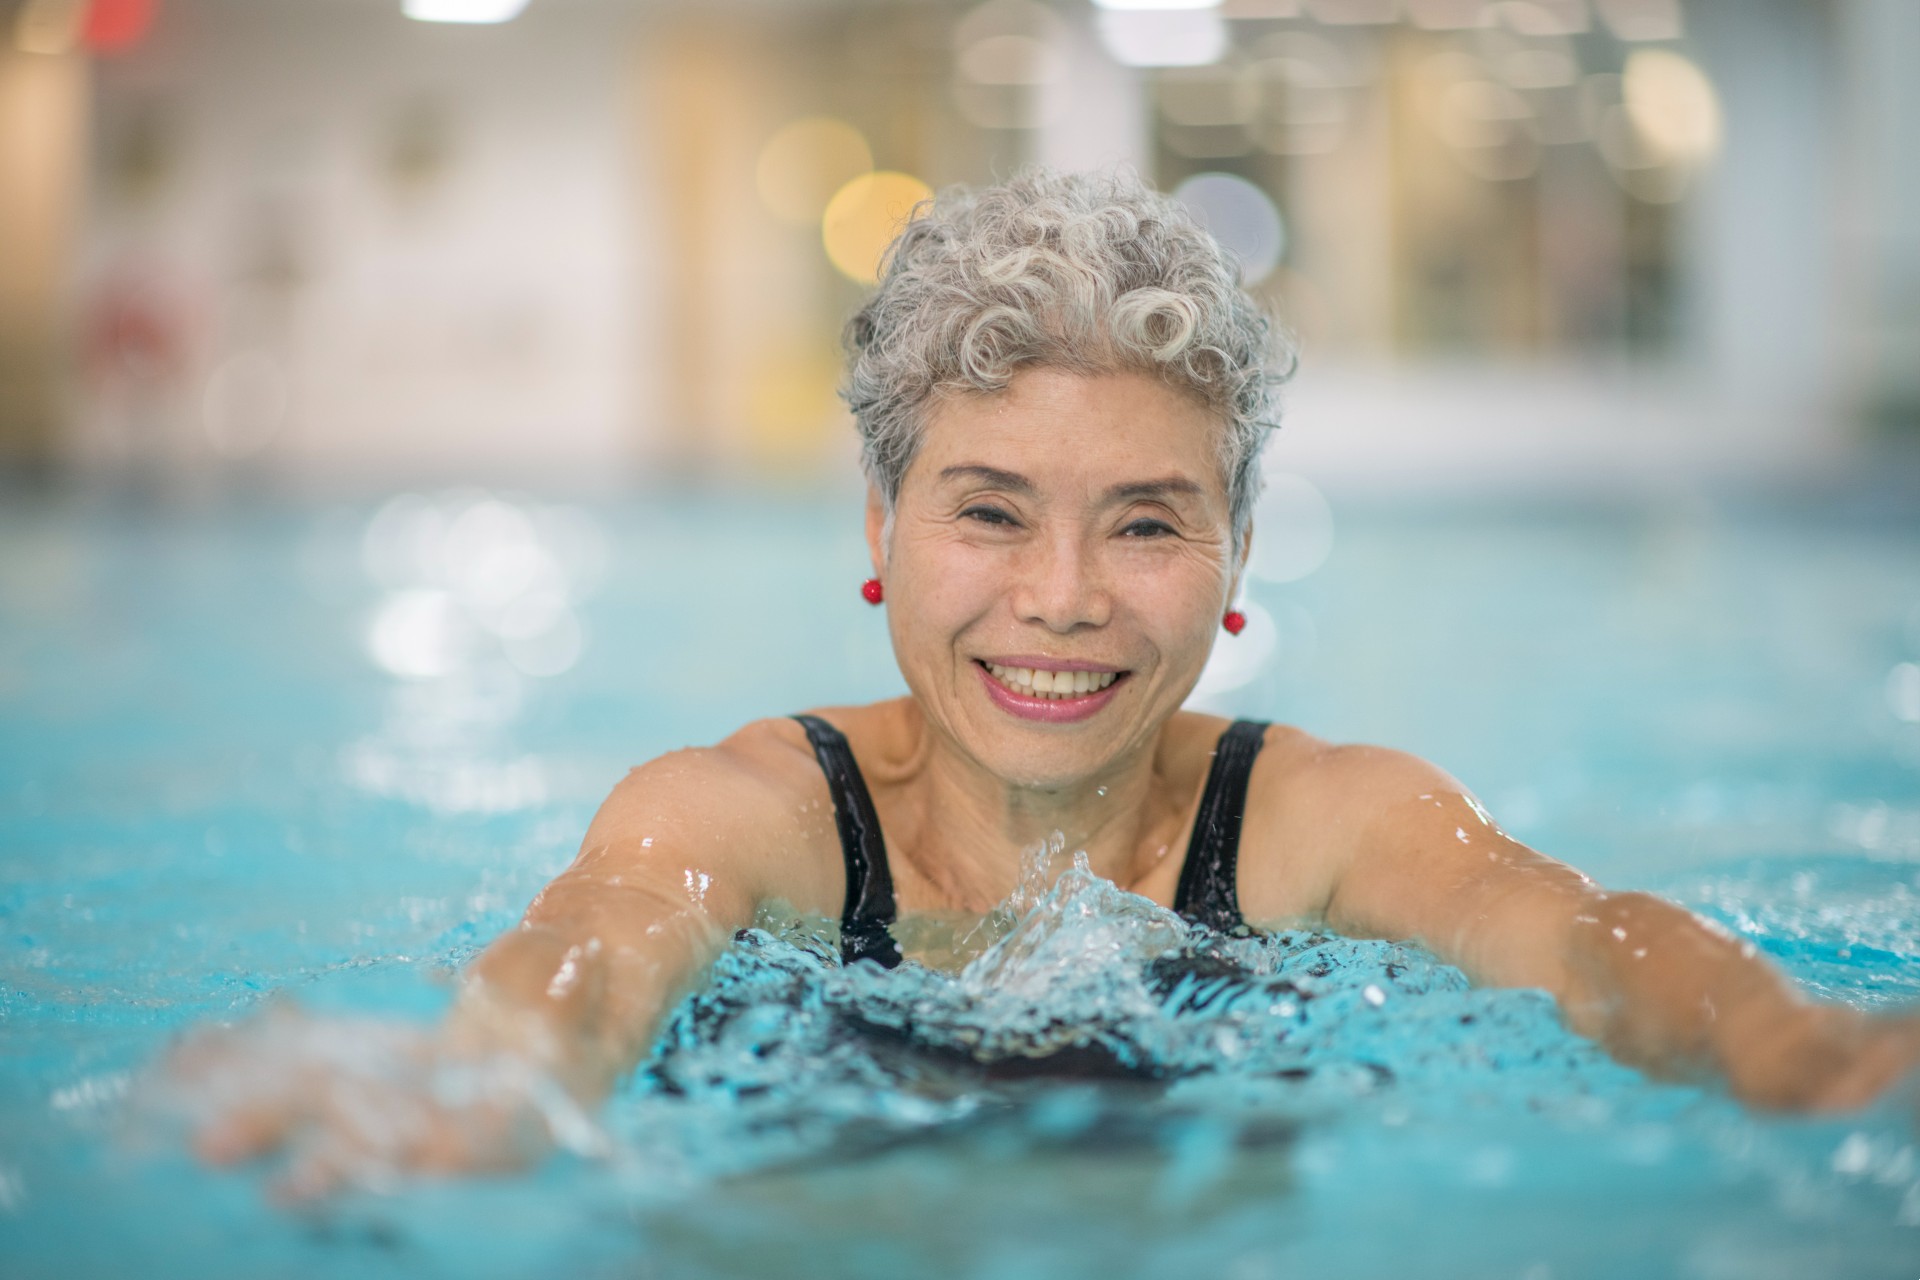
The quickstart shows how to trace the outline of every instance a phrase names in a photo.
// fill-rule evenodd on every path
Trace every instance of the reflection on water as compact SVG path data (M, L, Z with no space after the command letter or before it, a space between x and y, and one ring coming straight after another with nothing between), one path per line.
M342 766L353 785L446 812L500 812L535 807L550 797L545 767L537 755L514 752L506 742L530 695L530 682L563 674L578 662L587 639L577 607L595 591L608 560L604 535L584 511L564 505L519 503L478 491L433 495L403 494L385 503L365 525L361 555L367 577L383 589L366 634L366 651L378 667L396 679L381 728L344 749Z

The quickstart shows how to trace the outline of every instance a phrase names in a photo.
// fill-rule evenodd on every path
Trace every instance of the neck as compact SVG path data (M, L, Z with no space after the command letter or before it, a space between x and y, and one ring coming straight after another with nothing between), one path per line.
M983 912L1006 899L1020 883L1023 854L1058 837L1068 853L1085 852L1091 871L1128 889L1167 855L1179 817L1177 805L1171 805L1155 763L1156 738L1095 776L1062 786L1036 787L1011 783L991 773L928 725L922 727L927 739L919 776L916 831L907 856L921 876L933 882L955 908Z

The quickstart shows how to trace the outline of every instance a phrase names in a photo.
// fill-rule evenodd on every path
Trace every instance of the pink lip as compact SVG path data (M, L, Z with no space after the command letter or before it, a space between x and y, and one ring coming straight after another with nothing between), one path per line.
M975 668L985 685L989 697L1002 709L1023 719L1052 723L1067 723L1088 719L1106 706L1125 679L1117 679L1102 690L1067 699L1045 699L1017 694L999 682L982 666L975 664ZM1063 670L1113 670L1084 664L1077 666L1060 666L1040 669ZM1006 665L1035 665L1029 660L1012 659Z

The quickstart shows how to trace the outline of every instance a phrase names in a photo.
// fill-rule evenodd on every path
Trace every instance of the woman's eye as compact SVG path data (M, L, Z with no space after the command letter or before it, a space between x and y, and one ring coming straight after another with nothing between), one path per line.
M962 517L993 525L1011 526L1017 523L1010 514L999 508L988 506L973 506L962 511Z

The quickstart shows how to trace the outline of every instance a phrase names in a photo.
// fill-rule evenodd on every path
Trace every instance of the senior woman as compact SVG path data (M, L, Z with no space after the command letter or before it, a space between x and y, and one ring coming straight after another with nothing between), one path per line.
M1099 876L1216 929L1309 921L1351 936L1417 940L1482 983L1547 989L1571 1026L1628 1061L1661 1073L1719 1073L1741 1098L1766 1106L1836 1108L1868 1101L1920 1056L1917 1025L1805 1002L1749 949L1674 906L1640 893L1612 893L1503 834L1463 786L1432 765L1390 749L1332 745L1296 728L1225 720L1181 710L1216 642L1229 644L1281 354L1225 251L1175 203L1125 176L1061 176L1033 170L997 188L941 195L894 243L877 294L850 324L847 388L868 470L866 600L884 608L908 697L751 723L715 746L678 751L633 770L605 801L575 861L471 967L446 1025L415 1048L432 1061L508 1059L590 1108L639 1060L664 1013L763 904L778 901L841 919L847 960L898 964L898 915L988 912L1018 885L1021 849L1060 833ZM460 1107L422 1091L403 1135L369 1140L312 1091L289 1086L208 1127L202 1149L227 1159L263 1151L308 1125L348 1134L297 1171L298 1189L319 1189L369 1157L445 1170L510 1163L528 1153L528 1116L501 1102Z

